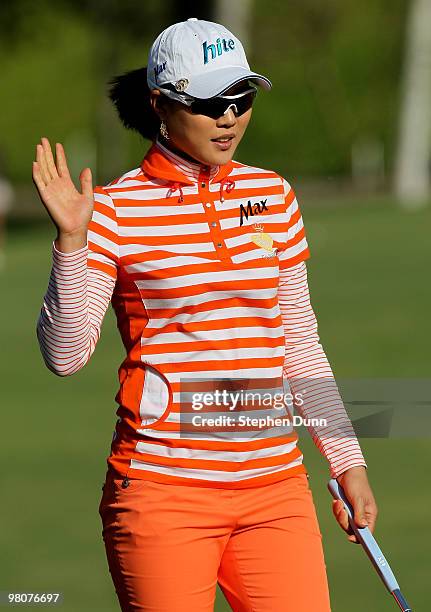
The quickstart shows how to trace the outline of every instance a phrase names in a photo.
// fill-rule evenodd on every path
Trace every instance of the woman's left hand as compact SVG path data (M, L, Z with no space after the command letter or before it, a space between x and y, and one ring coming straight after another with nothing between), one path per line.
M360 527L368 526L371 532L374 531L378 510L368 479L365 466L356 466L347 470L336 478L337 482L342 486L348 500L353 508L356 526ZM340 526L348 535L348 540L355 543L359 543L349 523L348 515L341 500L333 500L332 505L333 513Z

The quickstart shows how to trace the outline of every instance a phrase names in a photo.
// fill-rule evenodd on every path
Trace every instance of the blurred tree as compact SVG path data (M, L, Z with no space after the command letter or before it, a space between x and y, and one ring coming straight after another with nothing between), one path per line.
M209 20L209 21L213 20L214 4L214 0L203 0L198 4L193 0L183 0L180 2L171 1L171 23L182 21L184 21L191 17L195 17L199 19Z
M410 13L407 22L402 105L399 114L399 136L396 160L394 182L395 194L404 207L411 208L423 207L429 201L431 193L430 168L431 155L431 0L412 0L410 7Z
M253 41L253 53L251 59L255 70L263 72L272 80L274 87L270 93L259 96L253 112L254 129L247 134L245 143L252 162L269 165L297 179L315 177L325 181L352 176L352 146L363 139L375 143L384 153L385 164L391 165L397 106L397 96L402 35L406 5L405 0L392 0L390 10L386 0L366 0L360 4L355 0L333 0L329 3L319 3L314 0L293 0L282 5L276 0L255 1L251 36Z
M40 0L36 10L30 0L16 0L10 3L0 3L0 17L3 45L18 45L25 36L26 29L37 26L37 13L45 8L48 13L65 9L85 18L91 26L94 54L90 61L95 80L98 84L95 104L96 112L94 124L90 126L97 151L96 166L93 170L94 179L99 183L104 183L116 175L127 157L127 147L128 135L117 119L114 109L107 95L109 79L113 76L133 68L146 65L149 46L162 29L174 23L195 15L197 9L193 2L187 1L180 3L170 0L162 2L155 0L137 3L133 0L58 0ZM142 55L136 58L136 65L126 64L126 49L133 45L142 44ZM212 2L207 0L200 3L197 17L205 19L211 18L212 13Z
M153 0L137 3L132 0L105 0L101 11L100 0L71 0L74 6L81 4L81 8L86 10L94 24L96 47L94 60L95 74L98 82L104 85L99 88L95 126L97 149L97 169L96 174L98 183L105 183L117 176L127 157L127 135L117 118L113 107L107 95L108 89L108 81L114 76L132 68L140 67L146 64L146 51L148 47L148 41L155 37L170 21L169 15L172 3L161 3ZM125 44L131 40L142 41L142 57L137 58L137 66L125 66L123 62Z
M297 180L316 177L324 181L351 176L352 162L364 148L363 143L373 143L383 155L374 156L390 167L393 163L395 127L398 115L399 68L402 57L407 0L392 0L389 6L385 0L336 0L322 5L314 0L293 0L284 4L276 0L253 0L249 35L240 32L226 12L236 13L241 2L222 0L201 3L152 0L137 4L131 0L101 2L94 0L16 0L0 3L1 34L0 41L0 64L3 88L3 112L0 121L4 150L11 165L11 179L27 183L33 146L41 134L40 129L67 142L80 130L90 146L99 150L98 181L111 179L134 164L147 142L122 128L106 95L108 82L113 75L145 65L149 46L159 32L172 23L192 16L223 22L243 39L251 68L270 77L274 86L273 91L260 93L253 111L253 123L242 142L238 153L245 162L276 169ZM87 164L85 150L78 160Z
M214 21L223 25L232 31L239 39L242 43L246 52L247 56L251 50L251 46L252 40L250 34L251 25L253 14L253 4L252 0L237 0L234 2L231 0L216 0L214 3Z
M194 3L189 1L179 3L172 0L161 2L153 0L138 4L132 0L105 0L102 11L100 11L100 0L77 0L89 9L98 30L99 45L96 55L97 81L106 83L113 75L129 69L146 65L149 46L161 31L173 23L185 20L192 15L204 19L212 14L212 2L207 0L200 3L197 16L195 15L196 7ZM127 135L120 123L115 117L113 108L105 90L101 92L97 119L98 177L104 182L117 175L126 157L126 143ZM137 66L125 67L123 63L124 54L123 49L126 43L130 44L131 40L142 41L143 53Z

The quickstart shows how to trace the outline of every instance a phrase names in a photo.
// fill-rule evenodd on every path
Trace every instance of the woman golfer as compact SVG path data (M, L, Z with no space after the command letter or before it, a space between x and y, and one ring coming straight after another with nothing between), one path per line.
M377 509L366 475L367 467L318 337L316 320L309 299L305 261L310 255L298 202L287 180L273 171L232 160L250 120L257 84L269 91L270 80L250 70L241 42L222 25L192 18L164 29L151 46L147 69L134 70L116 79L110 95L124 124L153 141L141 164L103 186L93 186L89 167L80 172L81 194L72 184L62 146L57 142L55 162L47 138L38 143L32 178L58 233L52 244L52 271L36 329L46 366L60 376L73 374L87 363L97 344L104 315L111 300L126 353L119 370L118 411L99 510L109 567L122 611L201 612L213 610L217 582L234 611L327 612L330 606L322 537L293 418L301 417L352 504L358 525L374 528ZM340 502L333 502L333 513L351 541L356 541Z

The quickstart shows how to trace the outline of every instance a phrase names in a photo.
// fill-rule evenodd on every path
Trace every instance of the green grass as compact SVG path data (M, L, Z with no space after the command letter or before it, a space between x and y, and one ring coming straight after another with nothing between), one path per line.
M105 558L98 507L115 418L118 367L124 354L111 308L106 315L101 338L91 361L73 377L59 378L48 371L42 362L35 333L35 325L48 280L51 260L50 246L55 230L43 225L10 227L6 243L6 268L2 273L3 298L1 370L3 375L2 403L1 486L2 553L0 563L0 590L52 590L64 592L63 612L113 612L119 609ZM318 318L320 336L336 377L369 378L426 378L429 374L428 322L431 292L429 281L429 233L431 210L403 214L389 200L302 208L312 256L308 263L312 302ZM427 610L430 599L429 572L429 506L431 498L427 477L431 466L428 430L419 439L360 439L380 510L376 535L415 611ZM395 607L361 548L348 542L332 517L330 497L326 489L329 470L309 437L300 436L322 531L334 612L392 611ZM216 611L229 609L218 591Z

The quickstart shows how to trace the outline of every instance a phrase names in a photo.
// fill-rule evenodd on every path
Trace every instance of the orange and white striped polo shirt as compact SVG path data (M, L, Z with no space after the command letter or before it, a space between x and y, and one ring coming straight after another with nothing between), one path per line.
M323 424L305 423L317 447L329 462L331 478L336 478L347 469L366 464L317 333L317 321L310 301L305 260L297 258L309 256L296 203L284 180L273 173L233 163L227 174L221 175L218 167L202 168L175 155L160 145L156 147L164 160L152 150L143 165L157 164L144 175L141 166L106 186L96 188L94 211L85 247L63 254L52 241L52 270L37 325L38 341L47 367L60 376L69 376L83 367L90 358L99 339L103 318L112 298L128 355L120 368L120 389L117 395L119 417L107 463L120 474L182 484L227 487L247 487L284 478L305 469L292 427L262 429L260 440L255 429L189 426L195 405L190 400L190 391L211 389L213 398L219 387L238 393L238 380L248 394L247 380L264 395L273 383L271 366L277 363L279 336L277 309L269 291L273 291L272 270L265 270L247 250L241 232L222 232L237 225L220 220L220 212L233 209L226 206L223 191L233 192L236 184L257 171L283 181L284 213L287 220L270 218L276 231L282 222L282 241L263 231L265 222L254 223L250 241L266 252L261 256L278 261L278 301L285 338L284 374L290 390L299 390L306 402L295 406L305 419L322 420ZM185 184L196 185L202 173L209 176L210 192L219 191L219 195L199 202L209 208L214 205L220 225L227 252L230 265L210 247L209 223L199 242L187 240L188 233L167 233L167 211L159 206L161 200L137 202L141 195L136 188L167 189L166 199L179 191L177 203L190 204L184 190ZM251 198L244 207L239 203L239 226L268 210L266 198L255 209ZM260 407L240 400L240 408L247 417L272 415L267 403ZM178 268L189 261L204 264L192 281ZM206 402L203 417L231 418L232 412L209 408ZM151 232L143 232L145 224L135 219L144 212L153 219ZM176 274L167 275L161 252ZM253 293L247 289L247 279L253 279ZM134 219L134 226L119 220L128 217ZM126 256L132 271L122 268ZM226 314L234 318L233 324L226 324ZM175 278L173 286L166 284L168 278ZM252 376L235 378L244 371ZM156 174L162 171L165 177L158 180ZM187 227L199 235L194 224ZM154 282L161 289L153 294ZM251 347L251 357L242 349ZM201 255L204 244L208 254ZM116 196L109 193L117 186ZM194 299L202 293L204 300ZM225 275L214 274L221 269Z
M181 478L192 484L239 487L275 481L305 470L295 431L290 428L269 430L264 434L241 436L238 430L219 437L194 429L188 436L183 423L193 415L182 413L180 398L182 381L197 381L222 379L281 380L285 353L285 338L277 300L279 268L293 265L310 257L297 200L287 181L274 172L232 161L222 167L207 167L187 162L157 142L150 148L140 167L95 190L95 208L88 235L88 265L111 275L116 281L112 302L127 355L119 370L120 388L116 397L119 417L108 462L120 473L165 482L178 482Z

